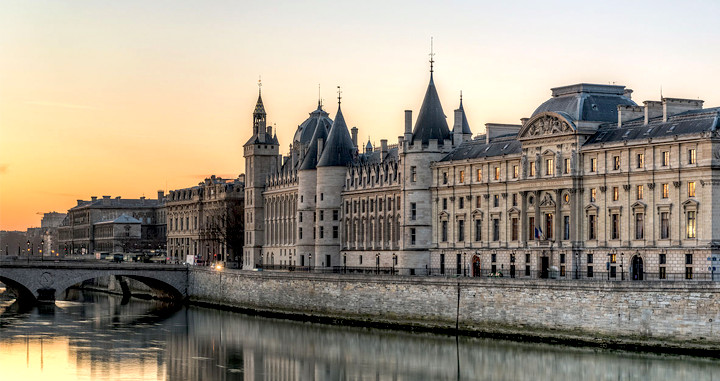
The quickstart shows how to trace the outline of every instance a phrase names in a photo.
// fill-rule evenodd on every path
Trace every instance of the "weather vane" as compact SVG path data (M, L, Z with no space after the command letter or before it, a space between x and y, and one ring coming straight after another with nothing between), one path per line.
M261 80L261 76L259 76L258 85L259 89L259 93L261 93L262 84Z
M341 93L342 95L341 87L339 86L337 86L338 99L338 103L340 106L341 100Z
M435 54L433 51L433 37L431 37L431 51L429 55L430 57L430 71L432 74L433 70L434 58L433 58Z

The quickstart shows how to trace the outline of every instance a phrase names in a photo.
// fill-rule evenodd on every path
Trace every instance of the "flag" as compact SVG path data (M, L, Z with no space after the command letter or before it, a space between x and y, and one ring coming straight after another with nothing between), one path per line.
M543 237L543 234L541 229L537 227L535 227L535 238L540 239Z

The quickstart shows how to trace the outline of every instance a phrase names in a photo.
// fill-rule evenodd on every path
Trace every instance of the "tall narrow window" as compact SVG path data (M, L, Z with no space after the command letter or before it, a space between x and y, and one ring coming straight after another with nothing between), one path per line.
M529 217L528 226L528 240L534 240L535 238L535 218L536 217L533 216Z
M661 212L660 215L661 224L660 225L661 229L660 236L661 239L668 239L670 235L669 213L667 212Z
M411 166L410 171L410 180L411 182L415 182L417 181L417 177L416 166Z
M500 168L496 166L495 168L494 166L494 178L495 180L499 180L500 178Z
M553 238L553 229L554 223L553 225L554 216L552 213L548 213L546 214L545 215L545 239L548 240L552 240Z
M569 240L570 238L570 216L563 216L563 239L565 240Z
M590 202L596 202L596 188L591 188L590 191Z
M644 190L643 185L638 185L636 189L637 189L637 198L638 200L642 200L644 195Z
M464 220L458 220L458 240L459 242L463 242L465 241L464 232L465 232L464 225Z
M448 226L448 222L446 221L442 221L441 227L442 226L441 236L442 242L447 242L448 231L447 230Z
M689 149L688 152L688 164L696 164L696 149Z
M564 174L569 174L570 172L571 162L569 158L565 158L564 161Z
M447 184L448 182L448 174L447 172L443 172L442 176L443 178L443 184Z
M661 164L663 166L669 166L669 159L670 161L669 153L670 155L669 151L663 151L661 157L662 157Z
M513 168L513 178L518 178L519 174L519 167L518 165L514 165Z
M688 191L688 197L695 197L696 195L696 191L695 193L696 188L695 186L695 182L688 182L688 187L687 185Z
M410 203L410 208L411 214L410 219L412 220L416 220L417 212L416 207L416 203L412 202L414 203Z
M687 238L696 238L696 212L694 211L688 211L687 214Z
M415 245L416 243L416 230L415 228L411 228L410 231L411 245Z
M619 214L611 214L611 239L619 239L620 237L620 225Z
M460 209L464 209L464 196L460 196L459 198L458 207Z
M668 198L669 196L669 184L665 183L666 184L662 184L662 198Z
M619 187L613 187L613 201L618 201L619 199Z
M591 158L590 161L590 172L597 172L597 158Z
M482 235L481 222L482 221L478 219L476 220L475 221L475 241L481 241Z
M499 241L500 239L499 230L500 228L499 221L500 223L499 219L495 218L494 220L493 218L493 241Z
M517 217L513 217L511 220L511 240L513 241L517 241L518 239L519 226Z
M636 158L637 168L640 169L644 168L644 154L642 153L638 153L636 156Z
M459 181L460 183L464 183L465 179L465 175L463 170L460 170L459 173Z
M529 171L529 176L535 176L535 162L530 162Z
M550 176L554 174L554 161L551 157L550 159L546 159L545 163L546 165L545 171L546 175Z
M497 195L493 195L493 206L495 207L499 207L499 195L495 194Z
M613 156L613 169L615 170L619 170L620 168L620 156Z
M635 239L644 239L644 213L636 213L635 218Z
M446 210L447 208L447 198L443 198L442 200L442 204L443 210Z
M482 168L477 168L476 173L476 181L481 182L482 180Z
M479 208L481 208L481 195L480 197L479 195L475 197L476 202L476 206L474 207Z

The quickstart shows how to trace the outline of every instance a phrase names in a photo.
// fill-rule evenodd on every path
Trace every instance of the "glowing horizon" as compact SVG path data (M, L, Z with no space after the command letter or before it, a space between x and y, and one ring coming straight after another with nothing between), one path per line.
M456 1L441 6L431 2L371 2L341 4L329 1L306 3L279 1L256 3L217 1L197 6L194 2L152 3L137 1L106 3L83 1L64 3L49 1L8 1L0 4L0 201L0 230L20 230L39 225L42 212L63 212L91 196L156 197L156 191L191 187L212 174L232 179L244 171L241 147L249 137L259 75L263 81L263 98L270 126L275 124L282 152L286 154L296 127L317 107L319 82L326 110L335 118L337 84L343 87L343 113L349 127L358 126L360 141L387 139L392 145L403 131L404 109L412 109L416 118L429 77L429 41L434 36L435 81L449 124L463 90L463 102L473 134L482 133L485 122L518 123L550 96L550 88L577 83L614 83L632 88L636 103L665 96L704 99L706 107L720 106L720 78L714 75L720 52L710 48L720 35L713 16L720 11L720 3L702 1L674 3L608 1L598 5L554 0L536 8L531 1L508 4Z

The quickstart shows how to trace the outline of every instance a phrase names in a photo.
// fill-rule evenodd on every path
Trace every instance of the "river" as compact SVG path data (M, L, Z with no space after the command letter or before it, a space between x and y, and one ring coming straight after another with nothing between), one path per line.
M483 339L328 325L264 318L206 308L173 306L162 302L136 299L124 300L117 296L79 291L71 294L71 301L58 301L55 305L19 312L9 300L0 300L0 380L275 380L609 380L720 380L720 360L608 351L541 344L530 344Z

